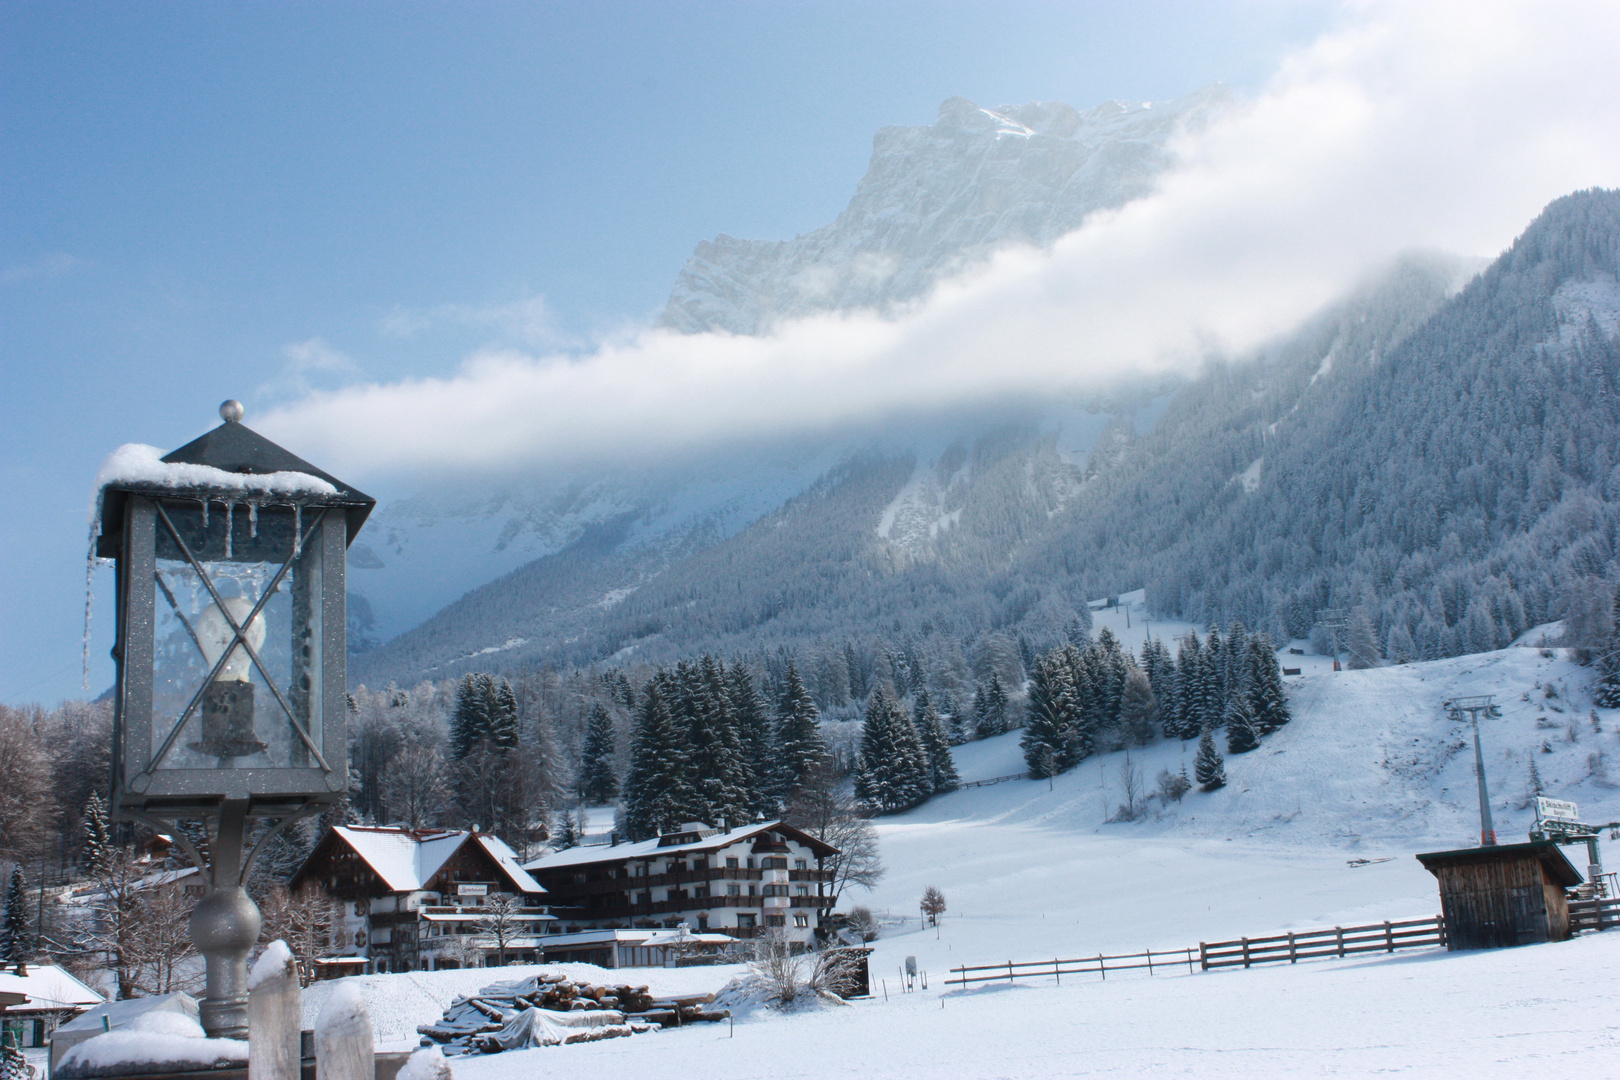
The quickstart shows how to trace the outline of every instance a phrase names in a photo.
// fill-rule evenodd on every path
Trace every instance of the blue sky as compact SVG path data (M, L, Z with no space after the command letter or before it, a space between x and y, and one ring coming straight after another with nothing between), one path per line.
M87 3L11 1L0 7L0 469L9 508L0 529L0 702L78 696L87 491L100 459L123 441L175 447L212 425L222 397L243 397L253 417L316 386L449 373L496 320L534 347L569 348L650 320L696 241L717 234L782 238L829 222L849 197L880 125L930 123L941 100L960 93L984 104L1058 98L1083 108L1108 98L1168 99L1218 79L1252 91L1286 54L1330 22L1330 6L1304 3L367 3ZM111 598L98 598L91 691L106 686Z

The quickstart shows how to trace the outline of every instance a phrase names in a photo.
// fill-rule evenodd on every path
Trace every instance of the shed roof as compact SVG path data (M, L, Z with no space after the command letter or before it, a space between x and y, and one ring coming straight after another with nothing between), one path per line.
M1438 876L1440 869L1455 866L1480 865L1495 862L1509 862L1530 859L1538 860L1560 885L1571 887L1581 884L1585 879L1564 854L1559 845L1552 841L1535 841L1517 844L1474 847L1419 854L1415 856L1425 868Z

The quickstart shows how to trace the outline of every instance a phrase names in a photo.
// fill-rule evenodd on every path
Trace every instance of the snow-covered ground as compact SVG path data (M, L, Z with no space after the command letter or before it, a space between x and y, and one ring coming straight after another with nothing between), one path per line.
M1593 711L1585 689L1591 672L1524 647L1424 664L1333 674L1326 658L1287 681L1295 719L1252 753L1227 759L1228 787L1165 805L1148 799L1137 821L1107 823L1122 802L1123 753L1104 755L1053 781L1014 780L950 794L878 824L888 874L875 891L846 898L873 907L886 925L872 957L874 1000L786 1016L760 1011L729 1026L700 1026L630 1039L461 1060L454 1067L461 1080L509 1080L560 1067L605 1075L772 1077L941 1077L1366 1075L1594 1077L1620 1075L1620 933L1588 935L1567 943L1484 953L1430 952L1206 974L1116 973L952 991L945 986L951 966L1181 947L1241 935L1435 915L1436 887L1413 854L1478 842L1477 802L1467 725L1451 720L1440 703L1456 695L1494 693L1505 714L1482 725L1496 827L1504 843L1523 839L1533 817L1527 801L1531 760L1549 795L1578 802L1587 821L1620 821L1620 711ZM965 781L1022 771L1015 732L957 749ZM635 969L596 977L649 983L667 992L718 989L737 969ZM1163 742L1130 754L1149 791L1159 770L1190 766L1193 746ZM916 902L930 883L944 891L949 908L939 928L920 928ZM928 973L929 989L902 995L899 973L909 955ZM437 996L474 989L498 973L451 973ZM1620 849L1606 844L1609 866L1620 865ZM1121 627L1125 613L1097 614Z

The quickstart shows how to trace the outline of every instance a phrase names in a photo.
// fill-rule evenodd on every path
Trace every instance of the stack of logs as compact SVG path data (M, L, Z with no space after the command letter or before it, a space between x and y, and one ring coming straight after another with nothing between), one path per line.
M622 1014L624 1025L637 1032L698 1022L715 1022L729 1017L727 1010L706 1008L714 1001L714 994L673 997L655 997L647 986L605 985L573 981L560 974L547 974L519 981L492 984L473 996L456 998L438 1023L418 1026L424 1044L439 1043L450 1054L496 1051L500 1048L490 1037L525 1009L536 1008L554 1012L610 1010ZM580 1042L593 1037L582 1032Z

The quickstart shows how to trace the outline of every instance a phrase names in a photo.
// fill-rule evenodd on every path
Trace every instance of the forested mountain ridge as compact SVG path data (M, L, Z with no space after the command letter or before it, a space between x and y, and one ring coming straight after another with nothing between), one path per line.
M1097 557L1075 561L1062 551L1062 537L1082 527L1102 530L1096 544L1127 543L1133 528L1155 526L1156 486L1192 526L1233 497L1234 483L1280 416L1316 417L1350 394L1372 362L1443 303L1459 274L1453 261L1409 260L1262 357L1239 364L1213 364L1204 377L1179 387L1147 388L1109 400L938 420L935 432L892 432L858 449L804 492L734 535L675 555L625 545L612 550L602 529L581 546L537 561L478 591L373 654L356 658L357 678L371 683L543 660L567 666L607 659L664 662L699 651L726 653L778 646L840 652L844 642L913 639L941 665L963 671L969 654L1044 647L1057 639L1084 600L1135 585ZM1337 370L1323 370L1322 357L1341 355ZM826 666L806 659L810 674Z

